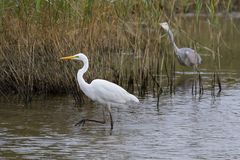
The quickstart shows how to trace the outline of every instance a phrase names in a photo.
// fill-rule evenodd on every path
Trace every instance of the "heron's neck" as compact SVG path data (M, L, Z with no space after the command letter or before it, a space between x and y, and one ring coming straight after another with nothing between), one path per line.
M82 67L79 71L78 69L77 78L78 82L80 87L83 92L87 95L87 93L89 89L88 90L89 86L89 85L83 78L84 73L88 70L89 64L87 59L85 60L83 60L83 69Z
M177 50L178 52L178 47L176 45L174 39L173 34L169 28L168 32L171 43L172 43L176 54L178 53Z

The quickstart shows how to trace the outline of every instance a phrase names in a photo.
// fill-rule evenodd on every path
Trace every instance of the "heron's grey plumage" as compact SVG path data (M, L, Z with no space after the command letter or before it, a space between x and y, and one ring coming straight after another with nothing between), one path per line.
M178 60L180 64L185 66L196 67L200 64L201 64L202 60L199 54L194 50L190 48L178 48L175 43L174 39L173 34L170 29L167 23L165 21L164 23L160 23L160 24L167 32L169 36L169 38L174 48L175 53Z
M177 50L177 54L176 54L178 57L179 62L183 65L187 66L191 66L192 68L192 66L201 64L202 59L201 59L200 55L196 53L196 51L190 48L181 48Z

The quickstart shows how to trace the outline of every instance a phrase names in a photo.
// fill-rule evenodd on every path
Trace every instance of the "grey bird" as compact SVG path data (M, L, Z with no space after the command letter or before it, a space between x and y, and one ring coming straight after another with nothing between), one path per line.
M194 50L190 48L178 48L175 43L172 31L171 31L167 22L162 22L164 23L160 23L161 27L168 33L169 37L170 40L174 48L175 53L178 60L181 65L186 66L193 67L193 69L198 71L198 65L201 64L202 60L199 54Z

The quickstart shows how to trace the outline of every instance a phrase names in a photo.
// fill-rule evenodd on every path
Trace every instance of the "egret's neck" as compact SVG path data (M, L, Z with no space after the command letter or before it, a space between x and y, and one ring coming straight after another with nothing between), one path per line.
M174 39L173 34L169 28L168 33L169 37L171 42L172 43L176 54L178 53L177 50L178 52L178 48L175 43Z
M89 66L88 59L84 59L83 62L84 66L83 64L83 69L82 67L79 71L78 69L77 78L78 82L80 87L83 92L87 95L87 93L89 89L89 85L83 78L84 73L87 71Z

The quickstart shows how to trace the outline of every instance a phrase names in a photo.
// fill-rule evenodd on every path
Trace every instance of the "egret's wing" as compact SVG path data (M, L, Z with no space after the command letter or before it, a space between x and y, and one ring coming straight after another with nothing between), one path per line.
M91 86L95 95L95 100L96 100L102 103L125 103L129 101L129 93L121 87L111 82L105 80L97 79L93 81L92 80Z

